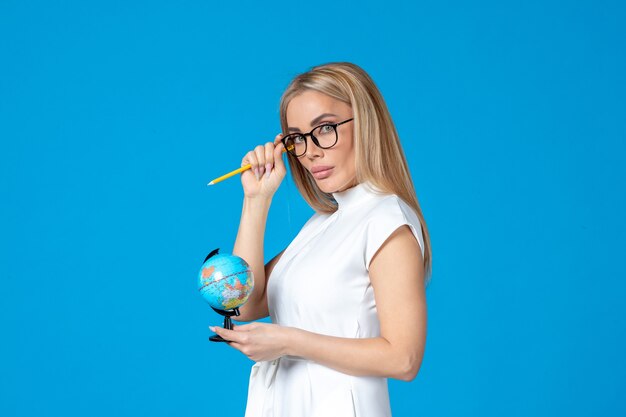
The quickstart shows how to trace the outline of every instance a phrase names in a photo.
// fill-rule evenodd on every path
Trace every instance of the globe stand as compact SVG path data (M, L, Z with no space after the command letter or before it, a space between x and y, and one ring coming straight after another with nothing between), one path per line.
M224 321L223 328L230 330L233 330L233 324L231 318L233 316L239 316L240 312L238 307L231 310L225 310L217 309L211 306L212 309L221 315L225 316ZM220 336L216 334L217 335L210 336L209 340L215 342L223 342L230 343L230 341L224 339Z

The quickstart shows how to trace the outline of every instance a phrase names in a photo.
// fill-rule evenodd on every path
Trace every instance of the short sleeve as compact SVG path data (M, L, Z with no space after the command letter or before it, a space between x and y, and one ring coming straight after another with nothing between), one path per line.
M365 261L366 269L369 271L371 260L391 234L400 227L404 225L408 225L416 239L420 247L423 259L424 253L424 246L421 225L417 216L412 209L397 196L393 195L384 200L372 210L366 224L365 241Z

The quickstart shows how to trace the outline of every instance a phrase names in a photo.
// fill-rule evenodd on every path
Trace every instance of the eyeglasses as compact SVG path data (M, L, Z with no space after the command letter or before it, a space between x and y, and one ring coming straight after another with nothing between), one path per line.
M351 118L342 122L331 124L326 123L313 128L310 133L294 133L283 137L282 141L285 148L289 153L296 157L299 157L305 154L307 146L306 136L310 136L315 145L323 149L328 149L332 147L337 143L338 137L337 127L343 124L353 120L353 118Z

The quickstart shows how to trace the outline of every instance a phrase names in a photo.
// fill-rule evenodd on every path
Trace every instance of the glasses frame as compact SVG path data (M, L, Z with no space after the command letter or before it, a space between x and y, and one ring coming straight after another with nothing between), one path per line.
M283 137L281 140L285 148L292 155L297 158L304 156L306 154L308 143L305 137L309 136L316 146L322 149L329 149L336 145L339 136L338 131L338 126L354 120L354 118L351 118L344 121L336 123L323 123L315 127L308 133L292 133ZM312 134L315 130L320 128L324 126L329 126L333 127L335 134L336 139L334 143L328 147L324 147L320 145L318 139ZM305 143L304 152L300 155L296 155L294 150L293 152L287 148L286 139L290 137L296 135L303 136L305 139L304 145Z

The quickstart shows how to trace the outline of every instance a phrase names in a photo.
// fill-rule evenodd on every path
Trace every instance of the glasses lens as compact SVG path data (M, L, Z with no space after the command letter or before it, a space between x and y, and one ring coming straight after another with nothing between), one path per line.
M300 156L304 154L306 145L306 139L303 135L299 134L293 134L285 137L285 148L291 153L296 156Z
M337 141L337 134L335 128L335 126L331 125L322 125L317 127L316 127L312 133L319 142L320 147L325 148L329 148L333 146Z

